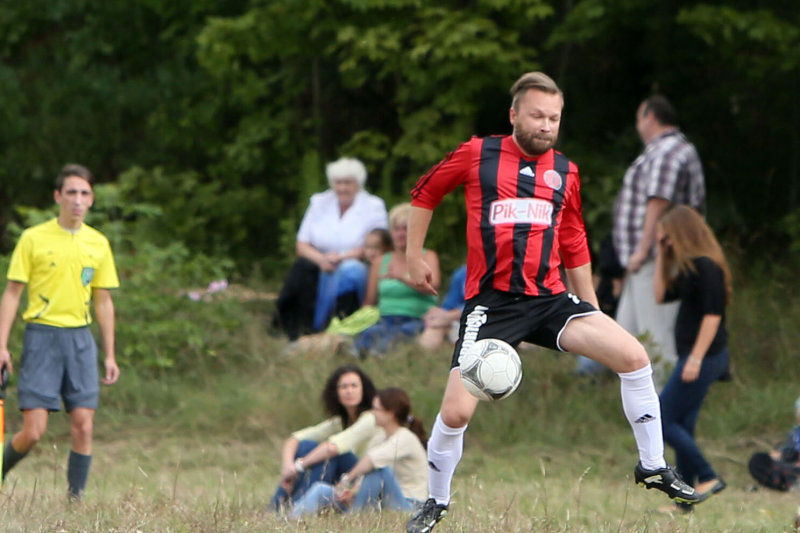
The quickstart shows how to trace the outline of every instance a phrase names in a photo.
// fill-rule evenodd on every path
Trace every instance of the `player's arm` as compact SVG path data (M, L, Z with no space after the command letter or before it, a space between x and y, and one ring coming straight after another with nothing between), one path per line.
M653 196L648 199L647 208L642 236L628 262L628 270L632 272L638 271L647 259L651 249L656 239L656 232L657 222L665 210L671 205L670 201L664 198Z
M105 376L102 380L102 384L109 385L114 383L118 380L120 372L115 357L115 312L110 290L102 288L94 288L93 294L95 313L101 336L104 355Z
M4 366L8 367L9 372L13 372L13 366L8 348L8 343L11 329L18 310L20 299L25 287L24 283L9 280L0 302L0 369Z
M572 292L582 300L592 304L595 308L599 309L599 305L593 284L591 263L587 263L577 267L565 269L568 281Z
M437 294L437 290L433 285L433 273L430 267L424 260L423 251L424 242L432 219L433 210L412 205L408 222L406 253L409 275L412 286L421 293Z

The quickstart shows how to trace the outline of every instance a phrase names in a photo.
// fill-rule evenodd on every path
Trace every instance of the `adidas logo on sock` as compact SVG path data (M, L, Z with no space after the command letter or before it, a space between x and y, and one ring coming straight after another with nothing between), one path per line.
M644 414L636 420L635 419L635 423L640 424L646 423L649 422L656 420L657 419L653 416L649 414Z

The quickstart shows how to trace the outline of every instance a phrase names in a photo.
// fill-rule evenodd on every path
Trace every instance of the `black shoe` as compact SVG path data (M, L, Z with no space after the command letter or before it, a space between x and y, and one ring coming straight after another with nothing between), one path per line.
M647 470L642 467L641 463L637 463L634 473L636 483L648 489L655 488L665 493L676 502L690 504L698 503L704 499L694 488L684 482L676 472L669 466L663 468L652 470Z
M407 533L429 533L433 528L441 519L445 517L448 511L448 505L437 504L433 498L429 498L420 509L415 512L407 523L406 528Z

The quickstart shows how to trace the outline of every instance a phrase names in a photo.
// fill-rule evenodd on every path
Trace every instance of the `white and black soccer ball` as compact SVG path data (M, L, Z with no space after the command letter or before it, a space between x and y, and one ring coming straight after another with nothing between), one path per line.
M462 383L471 394L481 400L492 401L503 399L511 395L518 387L522 378L522 366L520 358L517 352L511 345L500 339L487 338L476 341L460 354L459 361Z

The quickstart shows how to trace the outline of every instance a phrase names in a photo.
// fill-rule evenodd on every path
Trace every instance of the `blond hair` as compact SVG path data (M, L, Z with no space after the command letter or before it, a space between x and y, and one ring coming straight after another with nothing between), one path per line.
M407 203L396 204L389 212L388 217L389 227L390 229L405 222L407 223L410 216L411 204L406 202Z
M554 80L547 75L541 72L536 71L523 74L511 87L510 92L512 99L512 107L516 110L518 105L519 97L529 90L537 90L551 94L557 94L561 96L563 101L563 94Z
M722 249L713 232L701 215L693 208L687 205L678 204L668 209L660 218L658 224L670 241L671 247L662 249L665 255L662 264L662 272L659 273L670 287L674 286L679 273L697 272L692 259L700 257L709 257L723 272L726 297L726 304L730 301L732 293L732 277Z

